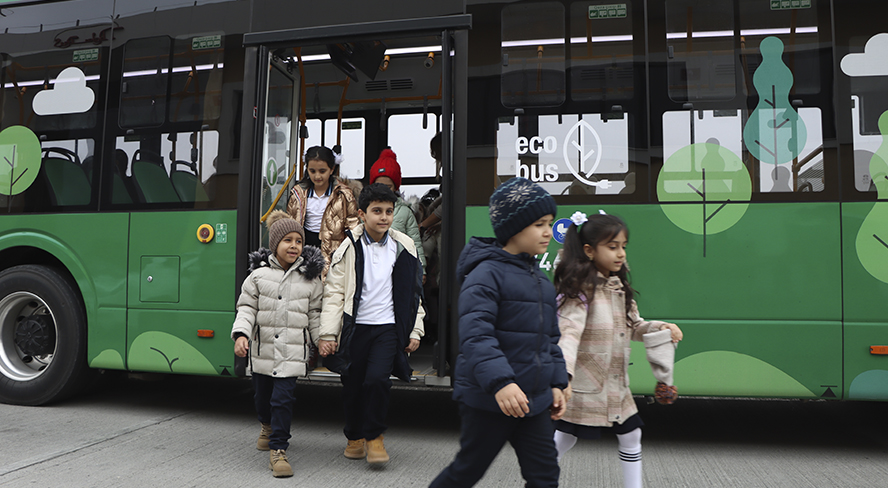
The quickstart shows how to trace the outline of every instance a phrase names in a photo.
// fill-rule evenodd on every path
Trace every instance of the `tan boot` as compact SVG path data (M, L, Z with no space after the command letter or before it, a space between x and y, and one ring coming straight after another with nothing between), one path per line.
M363 459L367 454L365 439L360 439L358 440L348 440L348 444L344 452L345 457L351 459Z
M269 439L272 432L272 428L270 424L261 423L261 430L256 445L257 449L262 451L266 451L270 450L269 445Z
M383 438L381 434L379 437L367 441L367 461L371 464L384 464L388 462L390 458L384 447Z
M273 477L288 477L293 476L293 472L286 455L286 451L282 449L278 450L270 450L270 467L273 471Z

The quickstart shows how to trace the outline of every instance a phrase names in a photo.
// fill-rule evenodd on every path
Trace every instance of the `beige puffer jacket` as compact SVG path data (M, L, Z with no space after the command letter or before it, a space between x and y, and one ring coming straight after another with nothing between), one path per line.
M330 182L334 185L322 219L319 235L322 244L321 251L328 266L333 253L345 238L345 229L352 229L358 224L357 203L356 197L363 187L359 181L342 178L337 178ZM288 213L304 227L306 214L307 187L301 183L294 186L291 190L287 208Z
M320 276L325 266L320 250L313 246L306 246L300 257L286 272L280 265L276 257L266 248L250 254L251 273L243 283L242 292L237 303L237 314L230 334L234 341L241 333L250 339L251 372L279 378L306 375L310 343L317 340L323 296L323 286Z

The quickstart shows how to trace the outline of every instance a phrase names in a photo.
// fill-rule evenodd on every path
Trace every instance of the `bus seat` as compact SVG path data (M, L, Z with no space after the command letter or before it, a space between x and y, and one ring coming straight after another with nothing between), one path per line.
M141 202L148 203L180 202L180 200L164 168L153 161L135 160L132 165L133 171L133 176L139 196Z
M115 150L113 167L112 172L113 176L112 189L112 204L131 204L137 201L139 193L132 178L125 175L129 164L129 158L125 151L119 148Z
M86 205L90 203L91 195L91 185L86 174L80 165L66 158L44 156L41 166L41 170L44 174L50 190L50 196L53 205L65 206L78 205Z
M173 171L169 177L182 202L205 202L210 200L197 176L187 171Z

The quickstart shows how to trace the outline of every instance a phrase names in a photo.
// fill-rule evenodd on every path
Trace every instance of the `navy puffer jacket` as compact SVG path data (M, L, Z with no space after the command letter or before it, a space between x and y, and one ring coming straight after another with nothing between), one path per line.
M461 253L457 266L457 276L463 281L459 298L459 318L460 351L455 368L454 399L475 408L497 412L501 411L494 396L497 391L510 383L517 383L529 400L530 415L537 415L551 406L553 399L551 391L553 387L566 388L568 381L564 360L558 342L560 335L556 313L556 296L554 286L539 269L537 261L528 254L513 255L503 250L494 239L473 237Z

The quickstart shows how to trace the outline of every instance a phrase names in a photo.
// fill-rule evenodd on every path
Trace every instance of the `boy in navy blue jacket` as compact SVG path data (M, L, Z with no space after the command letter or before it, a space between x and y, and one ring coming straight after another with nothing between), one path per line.
M553 198L539 186L524 178L514 178L499 186L490 199L490 216L496 239L473 237L462 252L457 265L457 274L463 281L459 299L460 352L455 369L454 399L459 401L462 426L459 452L453 462L438 475L430 487L469 487L479 481L506 441L514 447L527 487L557 487L559 475L553 423L564 413L565 401L562 391L568 384L568 377L558 341L560 336L556 315L556 298L554 286L540 270L534 256L545 252L552 235L551 229L557 208Z

